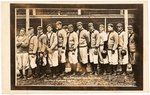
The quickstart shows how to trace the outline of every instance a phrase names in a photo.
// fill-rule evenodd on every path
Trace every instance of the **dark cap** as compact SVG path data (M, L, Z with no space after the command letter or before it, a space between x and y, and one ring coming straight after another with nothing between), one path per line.
M82 25L82 22L77 22L77 26Z
M113 27L115 26L111 23L110 23L107 25Z
M47 27L50 27L48 26L52 27L52 24L47 24L46 28Z
M37 29L38 30L44 29L43 28L42 26L38 26Z
M29 27L28 30L35 29L33 27Z
M57 21L56 24L62 24L62 22L61 21Z
M104 27L104 24L100 24L99 27Z
M94 23L89 23L88 25L89 27L94 25L92 24Z
M122 23L118 23L117 26L118 27L122 27L123 26Z
M69 23L68 28L73 27L73 26L74 25L70 24Z

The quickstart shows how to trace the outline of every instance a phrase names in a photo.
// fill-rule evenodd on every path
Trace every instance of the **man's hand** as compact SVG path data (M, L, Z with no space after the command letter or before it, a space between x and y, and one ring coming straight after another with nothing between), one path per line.
M115 50L112 50L112 54L116 53L115 52Z
M40 53L40 57L42 58L44 56L43 53Z
M106 53L108 51L104 50L103 49L102 53Z
M48 51L50 53L52 53L52 49L49 48Z
M96 48L94 51L95 56L96 55L98 55L98 50Z
M34 56L36 55L31 55L32 58L36 57Z
M23 43L19 42L17 43L17 47L18 47Z

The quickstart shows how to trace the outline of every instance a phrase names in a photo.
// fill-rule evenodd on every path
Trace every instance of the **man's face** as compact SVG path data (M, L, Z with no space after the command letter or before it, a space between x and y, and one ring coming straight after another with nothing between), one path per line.
M122 30L124 28L121 26L117 26L118 31Z
M80 31L82 29L82 25L77 25L77 27Z
M62 27L62 25L60 24L56 24L56 29L61 29Z
M93 26L89 26L89 31L91 31L95 28Z
M133 32L133 29L132 28L128 28L128 32L131 33Z
M25 35L25 30L20 30L19 36L20 35L21 36Z
M29 35L34 34L34 29L30 29L32 30L28 30L28 33Z
M47 29L48 32L52 31L52 27L50 26L48 26Z
M73 32L73 27L68 27L68 31L71 32Z
M100 31L104 31L104 27L101 27L100 25L99 29Z
M109 26L108 27L108 31L113 31L113 27Z
M38 34L44 33L43 32L43 30L41 29L39 29L37 30Z

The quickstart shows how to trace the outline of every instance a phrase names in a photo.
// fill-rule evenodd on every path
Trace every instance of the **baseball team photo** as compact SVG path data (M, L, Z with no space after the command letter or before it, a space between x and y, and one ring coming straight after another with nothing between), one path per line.
M11 83L12 89L38 89L67 90L114 90L112 89L119 90L142 90L143 88L143 4L18 4L12 3L10 7L11 9L10 13L11 23L11 52L13 56L11 56Z

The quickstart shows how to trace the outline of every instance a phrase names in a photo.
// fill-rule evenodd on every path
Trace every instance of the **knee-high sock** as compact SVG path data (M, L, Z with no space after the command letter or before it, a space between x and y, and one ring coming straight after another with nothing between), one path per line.
M23 76L23 70L19 70L21 76Z
M94 63L92 61L90 64L92 72L94 71Z
M116 72L117 70L117 65L113 65L113 72Z
M76 70L77 64L73 64L73 73L76 73Z
M26 69L25 72L25 76L29 75L28 74L28 69Z
M97 64L94 64L94 71L97 72Z
M84 73L85 71L86 73L86 70L87 64L83 64Z

